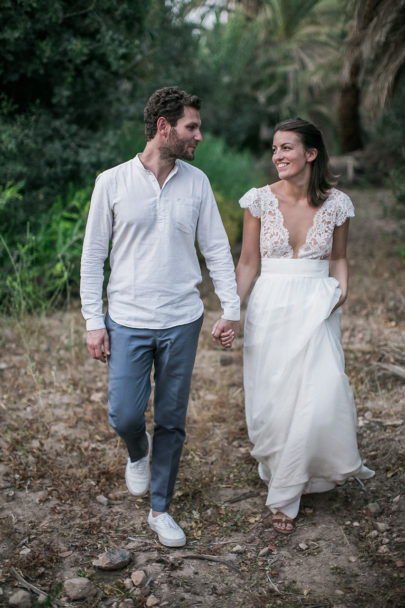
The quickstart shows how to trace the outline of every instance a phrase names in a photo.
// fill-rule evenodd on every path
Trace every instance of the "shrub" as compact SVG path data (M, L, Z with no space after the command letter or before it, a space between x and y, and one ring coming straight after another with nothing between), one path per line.
M0 262L2 270L0 277L0 298L2 311L19 316L40 310L45 312L54 307L70 302L70 297L78 295L80 275L80 260L82 243L91 192L87 188L71 192L66 202L60 197L48 212L42 216L39 229L33 233L28 222L25 234L13 240L12 235L0 235Z

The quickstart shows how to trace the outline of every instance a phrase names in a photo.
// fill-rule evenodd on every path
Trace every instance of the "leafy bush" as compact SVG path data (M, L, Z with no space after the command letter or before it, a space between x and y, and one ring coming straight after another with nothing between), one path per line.
M19 316L39 310L46 311L56 306L69 302L71 297L78 295L80 275L80 261L83 237L90 198L90 189L72 191L66 203L60 197L47 213L43 214L39 230L33 233L28 223L25 235L12 239L11 235L5 236L0 234L0 262L2 270L0 277L0 299L3 311Z
M253 186L257 187L265 183L265 176L256 168L253 156L248 152L241 152L227 146L223 139L208 134L204 136L204 140L197 149L195 164L206 173L209 178L215 194L218 206L232 247L242 238L243 213L239 206L238 201L245 192Z

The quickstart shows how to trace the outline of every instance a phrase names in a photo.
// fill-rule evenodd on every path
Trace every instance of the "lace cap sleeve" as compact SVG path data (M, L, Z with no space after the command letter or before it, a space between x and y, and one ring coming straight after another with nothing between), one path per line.
M340 226L349 218L355 216L354 207L351 200L347 195L340 191L340 196L338 197L336 213L335 225Z
M261 207L261 203L257 188L251 188L239 201L239 203L242 208L248 208L252 215L257 218L261 217L262 208Z

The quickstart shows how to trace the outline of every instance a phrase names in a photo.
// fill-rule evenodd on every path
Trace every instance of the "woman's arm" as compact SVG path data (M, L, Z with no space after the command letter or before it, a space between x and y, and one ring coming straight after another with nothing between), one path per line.
M349 218L342 225L335 228L333 238L333 242L330 263L330 275L338 281L342 293L338 302L332 312L342 305L346 301L348 290L348 265L346 256L346 252L349 226Z
M261 224L260 219L253 216L247 208L244 214L243 238L241 255L236 270L236 278L239 298L242 303L256 275L260 261L260 228Z

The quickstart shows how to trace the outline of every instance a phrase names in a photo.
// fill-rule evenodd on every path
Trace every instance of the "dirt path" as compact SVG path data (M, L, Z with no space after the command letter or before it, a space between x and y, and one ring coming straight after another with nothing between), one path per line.
M26 319L23 324L2 322L0 361L0 413L2 417L0 481L0 515L1 537L0 604L8 605L8 599L17 589L13 567L28 582L50 594L45 603L38 603L38 594L32 593L32 605L60 605L144 607L151 606L221 608L302 607L398 607L404 603L403 509L404 497L400 490L405 452L401 437L405 390L397 368L405 369L405 284L404 261L397 256L396 247L405 237L405 223L383 217L384 204L390 204L386 192L352 191L358 215L351 228L350 258L351 291L344 315L343 339L348 373L358 405L360 450L367 463L376 470L376 477L363 487L355 479L330 493L305 497L294 536L277 536L271 529L268 510L264 506L265 490L249 452L244 418L242 380L242 337L230 353L213 347L209 331L217 315L215 298L208 288L204 294L207 310L196 363L188 417L188 432L172 511L187 531L188 545L180 550L169 550L159 545L145 523L149 501L128 496L124 480L125 450L108 425L106 409L106 367L87 358L83 348L83 324L78 310L44 319ZM100 571L91 563L101 552L124 547L132 553L132 562L124 569L113 572ZM62 584L67 578L86 577L96 585L97 597L76 602L67 599ZM147 573L143 585L133 588L127 579L135 569Z

